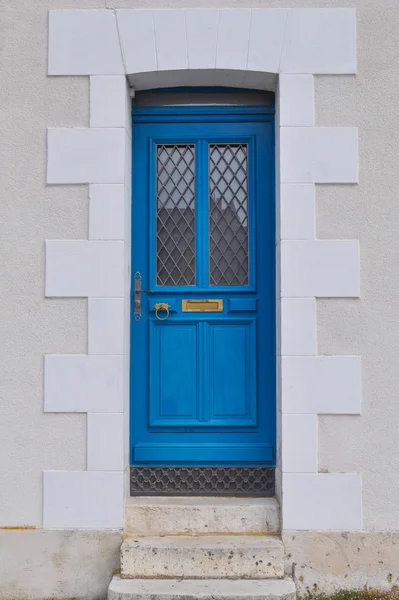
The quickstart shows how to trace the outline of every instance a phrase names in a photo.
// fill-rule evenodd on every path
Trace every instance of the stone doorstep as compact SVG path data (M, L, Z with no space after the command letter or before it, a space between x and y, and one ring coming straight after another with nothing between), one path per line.
M129 497L125 507L125 535L130 536L185 535L226 534L241 534L245 535L278 533L280 528L280 515L279 506L275 498L234 498L212 497Z
M156 580L122 579L118 576L114 576L108 589L108 600L230 600L296 600L296 588L292 579L268 580L222 580L218 579L208 580L175 580L171 579L163 580Z
M148 578L165 578L212 579L216 578L239 579L284 578L284 548L281 540L275 536L224 536L175 536L126 538L121 547L121 573L123 578L143 579Z

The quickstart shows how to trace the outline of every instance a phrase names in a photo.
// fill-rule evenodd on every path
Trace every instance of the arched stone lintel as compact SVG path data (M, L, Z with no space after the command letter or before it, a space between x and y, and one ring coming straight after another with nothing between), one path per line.
M186 9L154 10L131 9L127 10L78 10L50 11L49 24L49 51L48 74L53 75L132 75L146 72L192 70L226 70L297 74L352 74L356 72L356 14L354 9Z

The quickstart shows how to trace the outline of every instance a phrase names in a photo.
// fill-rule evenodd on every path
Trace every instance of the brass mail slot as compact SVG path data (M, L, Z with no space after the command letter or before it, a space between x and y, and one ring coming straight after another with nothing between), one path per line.
M223 312L223 299L207 299L205 300L182 300L182 312Z

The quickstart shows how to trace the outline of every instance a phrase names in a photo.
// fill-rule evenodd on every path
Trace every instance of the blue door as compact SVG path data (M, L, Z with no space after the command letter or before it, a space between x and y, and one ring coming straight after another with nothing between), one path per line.
M131 459L133 465L273 465L275 461L275 283L274 154L273 112L270 107L192 107L136 108L133 114L132 251L131 384Z

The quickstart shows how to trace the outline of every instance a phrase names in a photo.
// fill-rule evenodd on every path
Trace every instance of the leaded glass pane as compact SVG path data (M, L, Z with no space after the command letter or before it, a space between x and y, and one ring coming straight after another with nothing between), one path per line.
M169 145L157 145L156 152L156 193L157 211L156 218L157 240L157 285L178 286L195 284L195 145Z
M209 209L210 253L210 285L227 286L249 285L248 265L248 149L247 144L211 144L209 148L209 165L210 193Z

